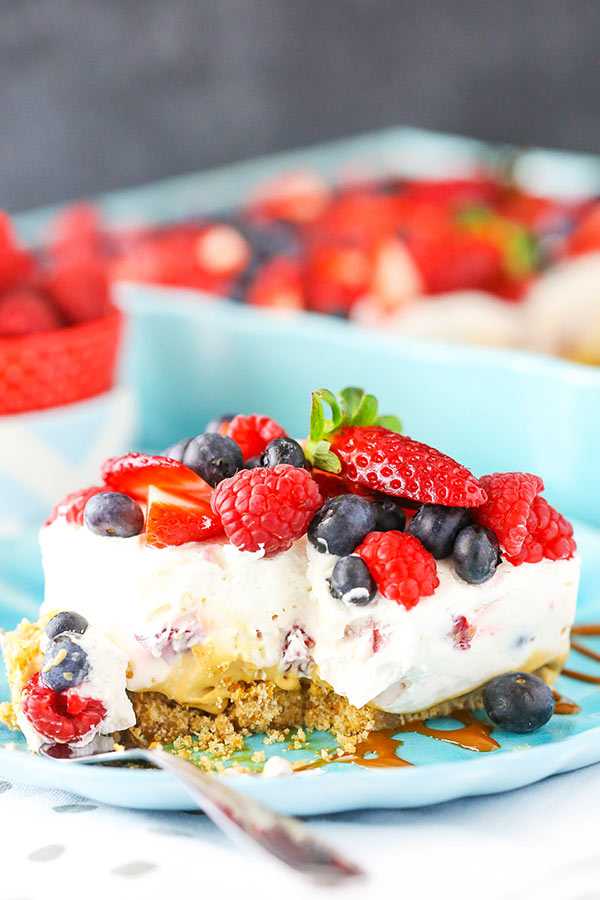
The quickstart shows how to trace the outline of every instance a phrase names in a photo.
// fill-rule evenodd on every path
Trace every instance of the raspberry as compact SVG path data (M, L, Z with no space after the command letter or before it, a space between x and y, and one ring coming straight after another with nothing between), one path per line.
M342 475L348 480L390 495L403 497L423 502L450 506L473 507L481 505L486 499L486 493L476 478L464 467L449 457L428 446L380 426L348 426L332 437L331 447L342 463Z
M241 448L244 460L261 454L269 442L278 437L287 436L286 432L277 422L265 415L258 414L246 415L237 415L228 423L224 423L219 430L224 434L234 440Z
M104 263L97 259L82 256L62 258L56 262L47 278L47 287L58 309L63 313L70 324L89 321L104 316L110 307L110 295L108 281Z
M102 219L99 211L92 203L81 202L72 205L60 211L50 224L48 234L48 248L53 260L81 256L93 257L102 254L104 238L102 230Z
M67 522L82 525L84 524L84 510L87 502L92 496L107 491L106 486L94 486L76 491L69 494L61 501L55 505L45 525L49 525L59 517L64 516Z
M528 533L527 523L532 504L535 498L544 488L542 479L537 476L526 473L510 472L481 476L480 483L488 495L488 501L474 511L474 517L477 523L492 530L496 535L503 550L509 555L518 554Z
M397 531L371 532L355 551L366 563L381 593L389 599L404 605L406 609L410 609L416 605L420 599L433 594L439 583L435 560L414 536Z
M544 558L552 560L559 560L572 558L576 549L576 543L573 537L573 526L541 496L537 496L532 502L527 524L527 534L518 553L505 558L514 565L519 565L525 562L532 563L540 562Z
M286 550L304 533L313 514L322 504L322 499L317 485L306 470L286 465L278 465L272 468L259 468L243 470L234 476L219 483L215 490L212 501L213 508L220 517L226 534L231 543L239 549L254 552L264 548L265 556L269 557Z
M192 495L207 499L211 493L210 487L194 472L180 462L170 458L135 453L131 453L124 456L108 458L102 468L102 477L109 489L127 494L135 499L146 501L150 485L164 490Z
M59 316L46 297L31 287L23 287L10 290L3 294L0 300L0 336L15 336L50 331L60 327L62 323Z
M33 255L20 247L16 241L11 220L7 213L0 211L0 291L32 275L35 268L35 261Z
M51 741L62 743L74 743L100 725L106 714L106 708L99 700L83 697L69 690L57 694L42 684L38 673L32 677L23 690L21 697L22 710L27 719L41 735Z

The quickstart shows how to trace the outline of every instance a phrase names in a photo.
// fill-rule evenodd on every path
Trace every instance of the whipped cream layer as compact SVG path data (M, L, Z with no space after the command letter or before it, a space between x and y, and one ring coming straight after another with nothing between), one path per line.
M502 563L491 580L478 587L459 580L448 561L438 562L439 588L410 611L379 594L369 606L349 607L331 596L327 582L337 557L317 552L303 537L288 551L270 559L242 551L219 539L163 549L147 547L142 536L125 539L102 537L60 519L42 530L41 539L47 590L41 612L70 608L84 615L92 625L123 650L129 660L128 688L133 691L157 690L178 701L214 712L225 706L231 681L269 678L285 688L296 687L302 675L318 677L358 707L369 703L392 713L415 712L478 687L497 674L516 669L532 670L566 655L575 608L579 575L579 559L518 566Z

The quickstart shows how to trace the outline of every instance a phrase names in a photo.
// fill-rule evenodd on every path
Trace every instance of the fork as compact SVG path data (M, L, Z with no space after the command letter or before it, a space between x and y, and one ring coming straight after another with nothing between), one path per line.
M318 883L331 886L364 876L364 872L315 837L305 825L297 819L276 813L248 796L234 790L221 779L202 771L192 763L158 747L137 746L130 749L104 751L101 745L98 752L89 752L89 747L76 750L64 744L47 743L40 748L39 753L46 758L65 763L79 764L142 760L171 773L184 787L201 810L224 832L238 843L250 843L289 868Z

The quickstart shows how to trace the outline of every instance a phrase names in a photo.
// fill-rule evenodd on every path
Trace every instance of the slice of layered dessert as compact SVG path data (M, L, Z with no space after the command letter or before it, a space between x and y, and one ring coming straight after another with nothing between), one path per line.
M379 415L376 399L353 387L336 396L325 390L313 394L309 439L298 443L265 414L216 419L197 438L181 440L158 457L134 454L106 461L100 485L72 494L56 507L40 534L46 585L38 622L24 622L2 639L12 698L4 707L4 720L23 731L33 750L48 740L82 746L98 736L131 730L138 739L166 743L193 738L196 746L227 753L241 745L244 735L296 726L332 731L345 747L351 747L374 730L481 706L491 681L486 707L491 718L524 732L545 722L553 712L550 684L566 659L575 609L580 565L570 524L542 497L543 481L536 475L514 472L477 476L450 457L402 434L397 418Z

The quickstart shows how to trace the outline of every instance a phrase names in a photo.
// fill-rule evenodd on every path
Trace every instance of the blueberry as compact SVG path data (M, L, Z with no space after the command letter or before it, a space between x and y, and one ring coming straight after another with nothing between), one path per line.
M245 461L244 468L248 469L252 469L256 468L263 467L262 456L260 455L250 457Z
M552 691L544 681L535 675L519 672L511 672L493 678L486 686L483 697L485 710L492 722L504 730L522 734L533 732L548 722L554 712L555 702Z
M45 634L47 638L52 639L66 632L80 634L84 634L88 627L89 623L83 616L73 611L63 611L52 617L47 624L45 630Z
M365 606L373 600L377 592L377 588L366 564L358 555L348 555L338 559L333 569L331 576L328 580L330 592L334 598L342 600L347 606Z
M406 522L406 516L398 501L390 497L383 497L375 501L370 504L375 512L376 520L374 531L385 532L393 530L404 531Z
M501 560L498 541L494 532L487 528L477 525L470 525L460 531L454 544L453 557L455 572L463 580L472 584L480 584L491 578Z
M214 487L223 480L232 476L244 466L242 452L239 445L229 437L212 432L200 435L192 440L186 449L183 459L183 463L195 472L209 484Z
M356 495L347 494L328 499L316 513L308 526L308 538L319 552L328 552L338 556L346 556L352 553L368 533L374 530L376 519L371 503L364 498Z
M185 438L172 445L162 452L162 456L182 462L185 451L193 438Z
M224 414L213 419L208 422L204 430L204 433L216 433L223 424L231 422L235 415L236 414Z
M272 439L267 445L261 457L263 466L268 467L273 467L280 464L285 464L304 469L306 461L304 453L299 443L292 438L285 436Z
M471 513L466 509L435 504L423 504L411 520L408 527L408 532L418 539L435 559L442 559L449 556L452 552L458 533L472 522Z
M56 692L62 692L79 684L87 674L90 668L87 655L83 649L66 635L60 635L49 643L43 658L41 673L41 679L45 686Z
M141 533L144 527L144 515L139 505L131 498L125 494L114 492L103 492L93 496L87 501L84 512L84 521L88 528L96 534L105 536L127 538Z

